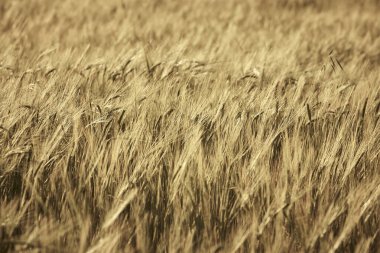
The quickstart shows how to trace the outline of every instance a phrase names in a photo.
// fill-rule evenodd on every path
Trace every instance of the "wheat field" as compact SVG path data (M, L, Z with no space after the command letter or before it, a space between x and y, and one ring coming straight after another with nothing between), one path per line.
M265 1L233 0L174 0L81 0L0 0L0 252L322 252L380 252L380 41L379 2L375 0L354 1L300 0Z

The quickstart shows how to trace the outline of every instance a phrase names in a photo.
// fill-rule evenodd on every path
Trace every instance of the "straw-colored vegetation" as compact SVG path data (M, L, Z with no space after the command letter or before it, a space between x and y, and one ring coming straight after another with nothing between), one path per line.
M376 0L354 1L226 1L73 0L0 0L0 252L329 252L380 252L380 41L379 5Z

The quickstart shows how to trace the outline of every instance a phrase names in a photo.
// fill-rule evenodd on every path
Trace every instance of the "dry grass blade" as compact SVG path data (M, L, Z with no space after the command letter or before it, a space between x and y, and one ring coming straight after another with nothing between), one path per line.
M136 189L131 189L125 198L121 203L117 205L107 213L105 220L102 227L103 229L107 229L109 227L114 223L121 213L125 208L136 196L138 192L138 190Z
M306 105L308 118L309 119L309 123L312 122L312 115L311 110L309 104Z

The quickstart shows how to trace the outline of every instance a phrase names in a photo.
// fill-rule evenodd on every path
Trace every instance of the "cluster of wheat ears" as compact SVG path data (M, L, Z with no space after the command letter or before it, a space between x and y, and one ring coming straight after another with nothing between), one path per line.
M0 0L0 252L333 252L380 252L380 40L379 3L374 0L301 1L227 0L204 1L92 0Z

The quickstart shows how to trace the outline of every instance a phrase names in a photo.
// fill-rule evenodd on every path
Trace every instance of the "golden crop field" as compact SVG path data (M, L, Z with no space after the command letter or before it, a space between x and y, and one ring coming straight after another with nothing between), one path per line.
M380 252L380 3L376 0L282 0L276 1L254 0L107 0L0 0L0 252L142 252Z

